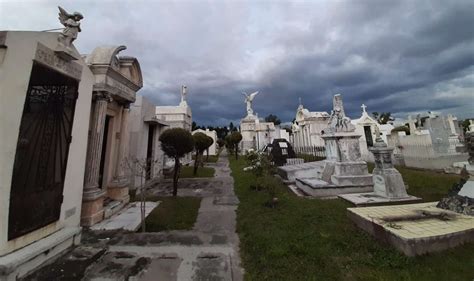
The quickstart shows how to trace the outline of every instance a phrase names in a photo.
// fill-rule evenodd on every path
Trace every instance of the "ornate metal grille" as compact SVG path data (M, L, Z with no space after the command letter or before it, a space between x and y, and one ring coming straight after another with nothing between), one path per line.
M9 219L8 240L13 239L47 225L59 219L62 201L63 187L72 128L78 85L77 81L38 64L34 64L24 106L16 151L11 190L9 213Z

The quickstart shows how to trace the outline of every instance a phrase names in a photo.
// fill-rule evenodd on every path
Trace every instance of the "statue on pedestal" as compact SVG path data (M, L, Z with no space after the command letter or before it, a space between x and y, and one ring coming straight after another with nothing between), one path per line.
M243 92L244 97L245 95L245 100L247 112L247 116L253 116L253 112L252 105L253 100L258 93L258 91L255 92L250 94Z
M350 118L346 117L342 101L342 98L340 94L336 94L333 99L333 109L331 112L330 118L328 124L329 125L328 130L330 132L351 132L355 130L355 126L351 122Z
M58 6L59 10L59 20L65 27L59 37L58 40L61 45L66 48L70 48L73 42L77 37L79 31L81 33L80 22L83 18L82 14L78 12L74 12L73 14L70 14L62 8L63 7Z

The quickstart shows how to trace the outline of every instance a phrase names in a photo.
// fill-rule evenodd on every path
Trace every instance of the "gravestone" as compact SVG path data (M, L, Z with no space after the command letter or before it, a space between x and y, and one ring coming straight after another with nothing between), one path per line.
M405 185L402 176L396 168L395 170L392 160L392 156L394 148L388 146L382 139L379 132L377 132L378 137L373 147L368 149L374 154L375 166L373 173L374 192L366 193L361 193L340 195L340 197L358 206L389 203L394 202L412 202L421 200L421 199L407 194Z
M361 155L359 141L360 135L355 132L355 127L351 122L350 118L346 117L344 109L341 95L335 95L333 99L333 109L327 126L322 137L325 142L326 160L316 162L314 169L313 177L296 177L296 186L306 194L316 197L334 197L341 194L353 193L368 192L373 190L372 176L368 172L367 166L366 162L361 159Z
M297 156L296 155L291 144L285 139L274 139L271 145L271 149L270 153L272 161L278 166L282 166L286 164L288 159L290 158L294 158Z

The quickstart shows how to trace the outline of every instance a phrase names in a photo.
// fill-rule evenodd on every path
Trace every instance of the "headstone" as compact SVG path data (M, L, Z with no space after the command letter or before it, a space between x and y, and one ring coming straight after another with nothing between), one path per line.
M278 166L282 166L286 164L288 159L291 158L295 158L296 156L291 144L285 139L274 139L271 145L271 149L270 154L273 162Z
M392 161L392 155L394 148L388 147L386 143L381 138L379 134L373 147L368 149L373 153L375 162L375 167L373 171L374 190L374 194L382 197L391 198L404 198L408 197L403 179L400 173L394 167Z

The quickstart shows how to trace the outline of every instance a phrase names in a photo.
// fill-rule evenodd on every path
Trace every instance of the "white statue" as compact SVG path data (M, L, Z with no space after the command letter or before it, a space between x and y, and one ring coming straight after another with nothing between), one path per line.
M65 27L57 40L66 48L71 47L73 41L77 38L78 32L81 32L80 22L83 18L82 14L78 12L74 12L73 14L70 14L62 8L63 7L58 6L59 10L59 19L62 25L66 26Z
M350 118L346 117L344 109L341 95L339 93L333 97L333 110L331 111L330 118L328 122L328 132L351 132L355 130L355 126L351 122Z
M187 86L183 85L181 89L181 102L185 102L186 100L187 90Z
M250 94L243 92L244 97L245 95L245 100L247 111L247 115L249 116L253 115L253 113L252 104L253 100L258 93L258 91L255 92Z

